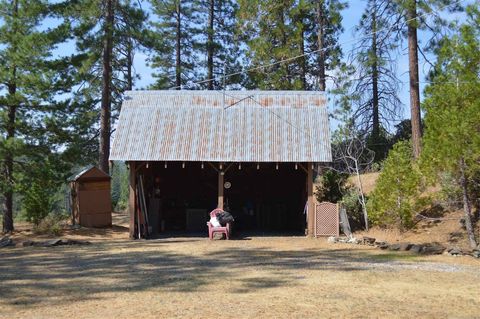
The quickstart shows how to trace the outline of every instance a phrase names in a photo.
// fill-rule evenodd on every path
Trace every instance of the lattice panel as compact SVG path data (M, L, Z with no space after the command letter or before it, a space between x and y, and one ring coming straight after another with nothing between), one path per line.
M338 208L337 204L327 202L323 202L316 205L315 212L315 237L324 236L339 236L339 215Z

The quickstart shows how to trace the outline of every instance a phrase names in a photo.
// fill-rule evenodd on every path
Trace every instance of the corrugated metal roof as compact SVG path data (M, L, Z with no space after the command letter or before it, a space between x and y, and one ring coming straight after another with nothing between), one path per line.
M120 115L110 155L110 160L134 161L205 161L228 162L330 162L331 156L328 117L325 96L320 92L289 91L128 91Z

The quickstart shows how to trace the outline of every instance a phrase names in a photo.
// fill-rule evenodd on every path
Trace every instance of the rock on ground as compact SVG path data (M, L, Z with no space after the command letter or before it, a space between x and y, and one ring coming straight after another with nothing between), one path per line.
M91 243L87 241L76 240L70 239L51 239L53 240L41 241L32 241L28 240L23 242L22 245L24 247L30 246L39 247L50 247L66 245L90 245Z
M455 247L450 249L449 248L448 253L451 255L458 256L456 255L461 255L464 253L457 247Z
M445 251L446 248L440 244L436 243L430 243L432 244L428 244L424 245L420 253L432 255L441 254Z
M6 236L0 239L0 248L3 247L12 246L13 244L13 243L12 239Z

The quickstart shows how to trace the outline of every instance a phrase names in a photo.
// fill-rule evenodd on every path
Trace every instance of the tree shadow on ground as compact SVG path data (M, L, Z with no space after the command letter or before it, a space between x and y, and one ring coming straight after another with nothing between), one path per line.
M298 270L341 271L339 272L362 271L370 268L371 263L383 263L391 261L373 258L366 252L343 249L324 249L280 250L269 247L232 247L229 242L223 242L204 253L184 253L181 248L172 250L172 245L188 243L199 239L178 238L166 241L159 240L131 242L125 241L98 243L83 247L21 248L3 249L0 261L0 302L23 305L32 305L55 300L56 303L68 303L73 301L99 298L99 293L144 291L146 290L188 292L212 289L216 283L227 280L236 283L233 293L243 293L275 287L284 287L296 285L304 278L298 275ZM171 250L164 250L167 245ZM251 273L250 277L243 274Z
M234 231L231 235L230 240L251 240L254 236L255 238L268 237L268 238L275 237L299 237L304 238L305 234L297 231L287 232L263 231L253 231ZM199 231L195 232L187 231L168 231L153 235L148 239L158 239L181 238L196 238L205 239L208 235L208 230L204 231Z

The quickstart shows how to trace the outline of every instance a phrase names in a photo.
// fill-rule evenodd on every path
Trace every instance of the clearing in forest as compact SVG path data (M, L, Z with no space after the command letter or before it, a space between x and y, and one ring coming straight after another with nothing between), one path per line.
M479 315L480 303L480 262L470 257L426 256L381 251L371 247L328 244L322 239L315 240L302 237L254 237L228 241L211 241L202 237L182 237L145 241L132 241L122 238L103 239L96 236L88 246L34 247L3 248L0 252L0 318L171 318L179 317L190 318L251 318L390 317L474 317Z

